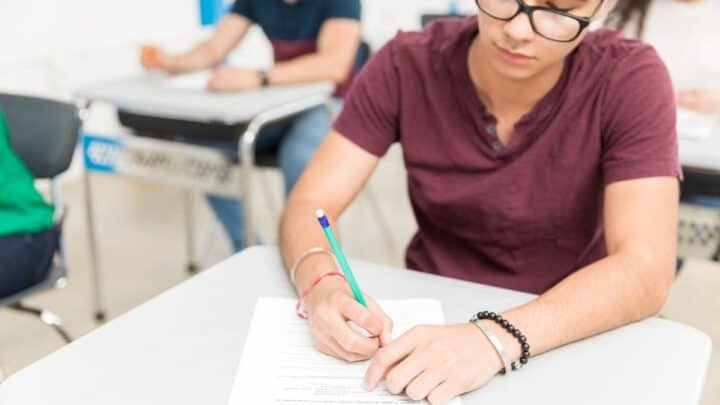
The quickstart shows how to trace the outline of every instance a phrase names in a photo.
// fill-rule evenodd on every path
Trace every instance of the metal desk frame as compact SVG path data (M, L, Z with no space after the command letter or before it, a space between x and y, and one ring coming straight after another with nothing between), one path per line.
M262 129L268 125L319 106L325 106L331 117L335 116L337 112L330 96L322 94L317 94L283 104L260 113L253 118L245 129L240 130L238 144L238 156L240 156L241 180L240 196L244 201L245 232L246 246L253 246L255 242L255 225L253 216L254 208L251 202L253 178L256 168L255 161L255 150ZM106 316L103 301L103 295L99 257L96 235L91 180L89 171L85 169L84 176L86 212L89 240L91 282L93 287L93 309L96 320L103 321ZM197 266L194 262L194 249L192 207L192 200L190 192L185 192L185 212L186 242L189 260L188 269L191 273L197 271ZM81 110L81 117L86 118L92 101L80 100L77 104Z

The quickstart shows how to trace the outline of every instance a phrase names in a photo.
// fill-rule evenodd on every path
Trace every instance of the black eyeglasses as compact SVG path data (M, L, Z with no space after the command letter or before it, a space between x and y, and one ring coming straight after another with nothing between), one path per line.
M493 18L504 21L511 21L521 13L527 14L534 32L544 38L558 42L571 42L578 38L582 31L590 25L595 14L599 11L602 0L590 17L575 16L564 11L548 7L531 6L526 4L523 0L476 0L476 4L481 12Z

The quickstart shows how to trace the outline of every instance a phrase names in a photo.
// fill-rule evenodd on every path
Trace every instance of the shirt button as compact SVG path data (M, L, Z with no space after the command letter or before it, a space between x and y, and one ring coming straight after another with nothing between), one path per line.
M498 151L502 149L503 147L500 141L496 141L492 143L492 148L496 151Z
M486 132L491 135L496 133L496 126L492 125L488 125L487 127L486 125Z

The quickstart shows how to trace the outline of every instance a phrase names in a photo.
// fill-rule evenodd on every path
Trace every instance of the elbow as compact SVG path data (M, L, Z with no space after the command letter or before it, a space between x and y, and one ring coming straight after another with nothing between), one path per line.
M334 84L339 85L343 83L347 80L349 76L349 72L347 71L342 71L338 70L331 73L329 78Z
M328 79L337 85L344 83L350 76L352 71L353 65L351 62L344 61L340 62L336 61L333 61L329 63Z
M642 319L655 316L661 311L667 301L670 294L676 271L676 264L675 260L661 259L663 260L652 259L648 260L643 260L642 268L642 272L645 276L642 279L642 294L641 301L644 303L638 307L639 313L637 318Z

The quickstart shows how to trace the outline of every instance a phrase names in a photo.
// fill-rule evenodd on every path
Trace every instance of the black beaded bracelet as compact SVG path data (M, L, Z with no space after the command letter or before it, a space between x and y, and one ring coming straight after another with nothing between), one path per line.
M519 365L512 361L511 366L513 371L519 370L527 364L530 356L530 347L523 333L499 314L489 311L482 311L477 313L476 317L480 320L491 320L493 321L502 327L509 333L517 339L522 349L522 354L519 360Z

